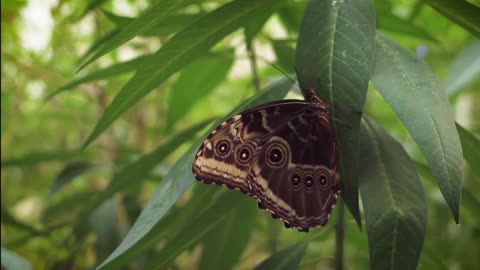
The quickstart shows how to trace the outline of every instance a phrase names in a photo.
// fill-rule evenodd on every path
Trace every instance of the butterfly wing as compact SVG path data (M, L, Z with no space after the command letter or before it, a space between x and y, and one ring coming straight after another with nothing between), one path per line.
M336 146L331 128L321 105L299 100L285 100L268 103L247 110L232 117L215 128L207 137L197 153L193 166L193 172L197 180L207 183L213 183L226 186L232 189L237 189L256 198L259 202L260 207L267 209L275 217L281 218L287 227L296 227L303 231L308 231L310 227L325 225L336 200L339 189L339 179L336 170Z
M206 138L197 153L192 168L196 179L206 183L212 183L220 185L224 185L231 189L238 189L244 193L251 194L251 187L247 180L248 173L254 162L261 148L260 139L274 131L270 126L280 126L288 121L290 117L303 111L305 105L305 101L295 100L283 100L267 103L247 110L230 118L215 128Z
M259 206L271 212L273 216L282 219L287 227L295 227L302 231L308 231L310 227L326 225L330 212L335 204L340 185L338 174L336 170L336 144L327 118L307 109L304 112L289 119L286 124L277 129L268 136L262 144L262 149L257 155L257 159L249 173L248 179L252 187L252 192L259 202Z

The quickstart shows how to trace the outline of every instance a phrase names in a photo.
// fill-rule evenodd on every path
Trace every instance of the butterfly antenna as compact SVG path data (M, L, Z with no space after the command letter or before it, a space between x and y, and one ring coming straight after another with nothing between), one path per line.
M351 130L353 129L352 126L351 126L337 118L328 114L326 116L331 119Z
M295 80L294 80L283 71L278 67L275 64L271 63L272 66L279 71L285 76L294 84L300 88L300 87L296 82Z

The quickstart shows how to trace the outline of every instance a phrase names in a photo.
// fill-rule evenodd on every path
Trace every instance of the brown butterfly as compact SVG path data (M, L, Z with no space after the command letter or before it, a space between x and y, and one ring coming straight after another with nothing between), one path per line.
M323 226L327 223L329 215L336 202L341 187L337 170L337 153L335 137L327 117L326 105L316 96L313 90L306 90L306 100L284 100L267 103L244 111L228 119L213 130L206 138L197 153L193 165L193 173L197 180L210 184L224 185L231 189L236 189L255 198L258 202L260 208L270 211L273 217L283 220L287 228L296 227L301 231L308 232L310 227Z

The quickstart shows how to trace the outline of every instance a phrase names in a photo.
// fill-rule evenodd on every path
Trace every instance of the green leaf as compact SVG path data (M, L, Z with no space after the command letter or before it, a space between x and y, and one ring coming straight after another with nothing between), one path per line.
M463 0L426 0L425 2L427 3L436 10L443 15L448 18L452 21L469 31L478 38L480 38L480 8L473 4Z
M1 261L2 269L9 270L28 270L32 269L30 263L24 258L13 252L8 250L3 247L1 247Z
M360 227L361 221L358 205L358 136L360 125L360 114L355 113L363 110L370 73L374 57L375 33L375 14L372 2L368 0L346 0L342 1L334 0L325 1L321 0L312 0L306 8L296 49L296 64L297 76L302 90L313 89L326 104L333 105L329 113L332 119L340 119L330 121L334 129L339 149L339 169L342 185L342 196Z
M19 220L10 213L7 209L2 206L1 211L1 220L2 226L5 225L14 227L14 228L23 230L27 231L33 235L42 233L41 232L41 231L33 226L24 222Z
M116 48L128 41L137 35L140 35L154 26L157 25L166 19L176 11L193 0L158 0L143 14L124 27L121 31L99 47L96 53L92 56L88 58L82 63L78 69L79 70L95 60Z
M480 40L475 40L469 45L461 51L451 66L445 80L445 89L448 95L450 96L454 94L463 87L473 80L477 80L480 73Z
M302 13L305 9L305 7L308 1L290 1L279 9L278 14L279 18L281 22L284 26L290 33L297 33L300 28L302 17Z
M203 13L198 13L194 14L177 14L169 16L165 21L162 21L145 31L142 35L147 36L165 36L179 31L189 25L193 23L204 15ZM114 23L121 29L125 27L135 19L135 18L126 17L117 15L104 10L105 15Z
M89 12L96 9L98 7L99 7L107 1L105 0L90 0L87 7L85 9L81 16L82 17L83 17Z
M62 92L76 87L81 84L98 80L105 79L122 74L128 72L132 72L138 69L151 55L147 55L145 56L141 56L134 59L128 61L115 64L92 72L84 76L74 80L62 86L58 89L48 95L44 100L48 100Z
M394 33L401 34L413 37L424 39L429 41L438 42L438 40L434 37L431 34L421 27L416 25L410 20L405 19L397 16L389 11L387 13L383 13L382 16L378 16L378 28Z
M275 52L279 66L285 70L285 72L290 73L294 72L294 66L293 62L295 57L295 51L292 46L289 46L287 41L283 40L271 40L271 43Z
M31 166L36 165L40 163L52 161L62 161L70 159L82 157L87 154L85 151L73 150L70 151L66 150L64 151L58 151L38 152L34 152L30 153L18 158L9 159L1 161L1 167L16 167Z
M424 241L426 228L426 213L427 209L425 195L414 165L401 145L394 139L381 127L370 120L366 119L363 123L360 135L360 165L362 169L360 173L360 192L364 209L370 256L370 263L371 269L416 269Z
M165 269L168 264L169 263L182 252L197 243L209 232L210 232L225 220L229 218L236 210L244 207L249 198L239 192L226 193L226 191L223 195L215 204L202 214L191 220L183 227L176 230L176 235L166 243L165 248L160 252L161 256L154 260L145 267L147 269ZM221 265L219 269L230 269L225 265ZM217 256L221 256L218 250L213 251L217 252ZM216 268L207 268L211 270ZM231 249L231 247L227 247L227 249Z
M121 29L117 28L107 32L93 42L93 43L87 50L77 61L77 65L78 65L83 62L91 55L107 42L119 33L120 33Z
M212 120L208 119L174 134L166 139L152 151L142 156L136 160L126 165L112 177L110 183L106 189L98 193L86 203L84 210L85 213L89 213L103 202L114 195L117 192L127 189L131 189L141 184L143 180L147 177L149 172L157 165L161 163L164 159L181 145L194 137L197 133L199 131L206 127Z
M96 253L97 260L101 260L106 258L115 247L117 240L118 233L117 228L118 223L117 218L117 212L119 211L116 202L112 199L106 201L102 204L96 209L91 214L89 218L89 223L92 228L92 230L96 237L95 248L96 246Z
M383 97L403 123L419 146L426 158L438 183L444 197L457 223L459 222L459 207L463 173L463 157L460 142L453 118L451 107L445 93L441 88L435 75L425 63L410 52L382 34L377 33L376 60L372 80L374 87Z
M83 147L85 147L89 144L105 130L111 123L153 89L173 74L197 58L205 54L212 47L226 36L243 25L247 21L258 16L262 16L265 12L271 10L266 8L284 1L266 0L262 1L248 0L237 0L226 4L205 16L194 24L193 26L183 30L174 36L153 55L143 65L116 96L106 110L90 135L87 139Z
M457 123L456 122L456 127L459 134L464 156L465 159L477 176L480 176L480 139Z
M242 204L242 206L234 209L204 237L204 246L198 269L211 270L215 270L232 269L238 261L249 241L252 230L255 224L255 214L257 211L257 206L253 201L249 201ZM218 219L219 213L216 213L212 220ZM238 201L243 200L244 195L234 192L243 197ZM228 196L231 196L229 191Z
M302 241L298 243L285 249L273 254L269 257L256 266L255 270L289 270L298 269L300 261L301 261L304 255L308 242Z
M190 186L194 180L191 167L196 153L204 138L204 136L193 145L175 164L157 189L133 226L121 243L116 249L97 269L111 269L127 261L141 250L153 244L149 242L149 235L160 223L167 212L177 200ZM284 79L272 85L267 89L262 91L235 110L229 115L244 109L267 102L280 99L285 96L291 86L291 82Z
M251 46L247 44L252 44L253 40L257 34L261 31L263 27L272 14L277 10L278 6L276 5L270 5L272 6L267 6L263 8L264 10L260 16L253 17L246 21L244 26L245 38L245 43L249 46Z
M177 121L187 114L194 105L202 98L208 96L226 77L233 63L233 50L229 50L218 54L210 54L194 62L183 70L171 90L166 117L166 126L167 132L170 131Z
M53 182L50 188L50 195L52 195L65 185L70 183L78 177L90 171L101 167L101 165L92 163L85 161L77 161L68 164L58 173Z

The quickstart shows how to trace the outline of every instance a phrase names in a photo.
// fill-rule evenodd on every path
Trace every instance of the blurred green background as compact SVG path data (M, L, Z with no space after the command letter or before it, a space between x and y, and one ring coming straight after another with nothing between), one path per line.
M170 36L227 1L197 1L150 32L135 38L74 74L81 58L93 44L126 24L156 1L65 1L61 0L39 1L1 1L1 225L2 261L5 249L20 255L31 264L32 269L88 269L97 267L119 244L166 173L191 144L196 132L187 129L194 124L224 115L262 88L284 76L270 65L275 64L288 73L293 72L294 50L305 1L293 1L271 16L252 42L245 42L243 31L235 32L216 45L213 52L201 57L158 87L124 114L84 151L80 149L105 109L119 90L131 76L136 63L128 61L142 55L155 52ZM480 42L473 34L440 13L423 1L403 0L399 1L375 1L377 28L424 59L438 76L450 97L456 121L472 133L480 135ZM398 140L417 163L428 202L428 227L419 269L480 269L480 161L466 166L462 197L460 225L456 225L435 182L423 165L425 161L416 144L382 97L370 88L365 109L366 113L380 123ZM284 230L281 222L272 219L263 211L257 211L253 201L248 205L240 218L251 230L233 231L228 243L240 243L232 257L236 269L251 269L271 254L307 236L292 230ZM88 202L123 168L172 138L179 138L183 133L186 142L177 147L141 179L132 178L128 185L119 187L96 205ZM301 269L328 269L332 262L335 236L332 225L322 230L316 230L308 236L314 238L300 264ZM345 244L345 269L369 269L366 231L359 231L353 219L347 213ZM215 253L205 252L214 237L208 233L195 243L185 248L169 262L169 269L215 269L208 262L208 256L215 257ZM175 218L171 218L169 228L162 231L148 250L124 265L124 269L143 269L162 254L162 248L170 233L175 232ZM196 184L176 204L172 211L186 211L194 198L200 200L202 192L211 188ZM86 80L86 84L73 81L121 61L128 64ZM51 94L72 81L61 93L49 98ZM473 137L471 147L478 147L478 137ZM299 91L291 91L289 97L300 97ZM479 7L480 1L470 1Z

